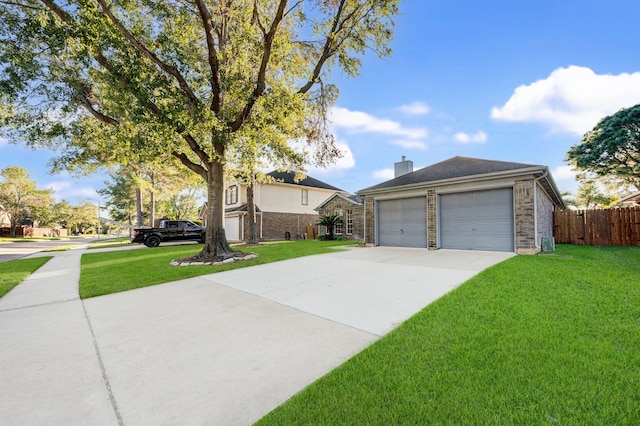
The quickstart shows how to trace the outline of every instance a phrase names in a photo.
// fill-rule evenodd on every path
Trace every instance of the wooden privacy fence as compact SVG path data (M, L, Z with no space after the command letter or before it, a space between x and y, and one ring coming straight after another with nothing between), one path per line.
M553 225L555 242L582 245L640 245L640 206L635 207L604 209L572 210L557 211L553 213Z

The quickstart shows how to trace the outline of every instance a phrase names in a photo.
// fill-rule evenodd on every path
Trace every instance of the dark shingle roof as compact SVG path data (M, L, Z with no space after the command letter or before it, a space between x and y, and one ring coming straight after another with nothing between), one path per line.
M545 168L543 166L528 164L487 160L457 156L449 159L381 183L359 191L362 192L379 189L389 188L406 185L430 182L458 178L467 176L480 175L536 167Z
M282 172L274 171L267 174L267 176L274 178L276 182L310 187L323 189L327 189L337 191L344 192L343 190L333 186L309 176L307 176L303 179L296 182L294 179L296 174L293 172Z
M319 205L315 210L321 209L332 200L336 197L339 197L352 203L357 206L364 206L364 198L358 195L352 194L345 194L336 192Z
M225 213L240 212L246 212L248 211L247 204L242 204L241 206L230 208L225 209ZM260 208L257 205L255 208L256 212L261 212Z

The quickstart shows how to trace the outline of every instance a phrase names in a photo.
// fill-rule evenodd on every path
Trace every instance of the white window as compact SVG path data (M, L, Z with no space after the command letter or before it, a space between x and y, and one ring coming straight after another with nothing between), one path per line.
M340 218L339 222L335 224L334 229L334 234L338 235L342 235L344 232L344 223L343 210L341 207L337 207L335 210L334 214Z
M306 189L302 189L301 196L301 204L304 205L308 205L308 190Z
M226 193L226 204L229 205L236 204L238 200L238 185L234 185L227 188Z
M348 235L352 235L353 233L353 224L352 211L351 209L347 209L345 214L346 218L345 223L346 221L346 234Z

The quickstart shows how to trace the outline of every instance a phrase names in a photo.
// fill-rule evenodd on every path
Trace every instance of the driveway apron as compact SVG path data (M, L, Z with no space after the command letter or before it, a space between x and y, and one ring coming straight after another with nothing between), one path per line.
M0 416L6 424L244 425L253 423L281 403L388 332L415 313L483 269L509 257L512 253L437 251L379 248L351 249L219 273L81 301L77 299L77 273L56 273L74 264L79 270L79 250L53 260L0 301L0 340L10 349L0 354L0 392L7 397L0 399ZM24 285L29 292L48 278L53 282L75 283L75 298L69 298L68 287L59 287L60 297L25 297L11 294Z

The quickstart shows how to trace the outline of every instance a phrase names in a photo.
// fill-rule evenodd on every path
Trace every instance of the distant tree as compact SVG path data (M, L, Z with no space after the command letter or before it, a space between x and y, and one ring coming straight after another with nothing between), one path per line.
M187 219L192 220L196 218L198 213L198 192L201 191L197 188L187 188L175 193L170 194L161 204L164 216L174 219Z
M589 209L602 208L608 208L614 205L619 198L616 194L612 194L608 191L611 187L607 185L596 177L582 177L578 177L580 184L577 193L573 201L575 206L579 208Z
M24 221L29 220L38 219L37 214L39 210L51 204L51 196L53 191L38 189L35 183L25 169L18 167L9 167L0 171L0 177L2 177L0 184L0 204L9 216L11 229L10 233L11 237L15 237L17 226Z
M324 215L319 218L318 225L325 226L327 230L327 234L326 239L329 240L334 240L334 232L335 226L342 222L341 216L335 215Z
M601 176L611 176L622 180L640 190L640 104L629 108L622 109L613 115L603 118L592 130L585 134L580 144L571 147L567 154L567 161L574 165L575 169L591 172Z
M51 212L51 224L56 224L66 229L70 229L69 222L72 217L73 213L73 207L68 201L64 199L52 205Z
M71 215L68 220L69 229L76 233L85 233L90 229L92 233L94 226L97 230L98 222L98 206L90 201L84 201L81 205L72 207L71 211Z

